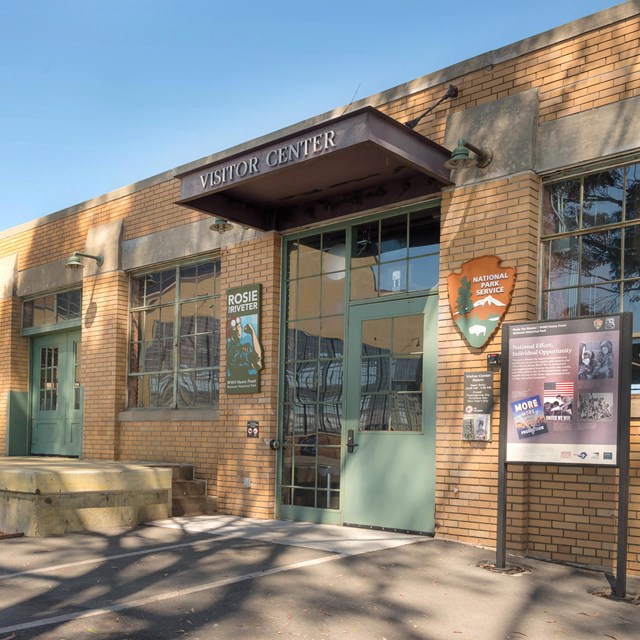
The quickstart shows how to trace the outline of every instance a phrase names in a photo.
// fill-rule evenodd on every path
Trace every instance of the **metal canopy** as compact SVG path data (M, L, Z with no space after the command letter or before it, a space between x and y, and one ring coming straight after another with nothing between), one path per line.
M181 204L227 220L258 229L283 231L302 226L438 193L443 186L452 184L444 162L451 156L449 151L372 107L366 107L343 116L314 125L300 132L277 139L178 176L181 181Z

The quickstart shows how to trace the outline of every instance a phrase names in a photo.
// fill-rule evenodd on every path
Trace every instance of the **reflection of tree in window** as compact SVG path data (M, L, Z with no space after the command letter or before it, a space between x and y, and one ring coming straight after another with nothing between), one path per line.
M129 379L129 407L186 407L211 406L217 402L219 391L220 337L220 321L216 314L217 280L219 273L219 261L214 260L194 265L180 266L158 272L131 277L131 292Z
M629 311L634 313L634 335L640 341L640 164L629 164L545 185L543 195L543 231L542 244L545 256L543 285L544 317L551 318L585 315L603 315ZM634 386L640 387L640 366L633 366Z

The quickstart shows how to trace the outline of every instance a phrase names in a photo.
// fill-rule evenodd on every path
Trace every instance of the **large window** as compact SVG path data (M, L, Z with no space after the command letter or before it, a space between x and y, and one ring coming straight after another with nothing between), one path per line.
M130 310L129 391L128 400L129 408L170 408L209 407L218 403L219 396L220 337L219 259L210 259L201 263L173 266L162 270L131 277Z
M640 164L629 164L545 185L543 199L542 239L544 264L542 301L544 318L557 318L633 311L634 351L634 363L640 359ZM640 385L640 368L634 366L634 386Z

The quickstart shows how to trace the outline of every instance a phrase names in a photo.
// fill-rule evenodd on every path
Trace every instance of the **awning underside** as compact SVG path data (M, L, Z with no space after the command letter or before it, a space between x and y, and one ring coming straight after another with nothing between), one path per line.
M439 192L442 186L451 184L448 170L442 165L451 155L443 148L372 108L365 108L347 116L323 123L301 133L258 147L252 152L234 156L182 176L182 204L227 220L258 229L283 231L359 212L428 196ZM228 184L206 191L204 177L219 167L258 156L274 158L275 151L306 136L325 135L328 130L339 142L325 154L285 164Z

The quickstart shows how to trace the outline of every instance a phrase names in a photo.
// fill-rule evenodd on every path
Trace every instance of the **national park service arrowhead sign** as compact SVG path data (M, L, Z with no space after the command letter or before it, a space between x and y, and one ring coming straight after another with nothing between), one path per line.
M501 266L502 260L496 256L483 256L468 261L463 264L459 273L451 273L448 277L448 296L452 317L470 345L477 348L483 347L498 328L510 304L515 283L516 268Z

